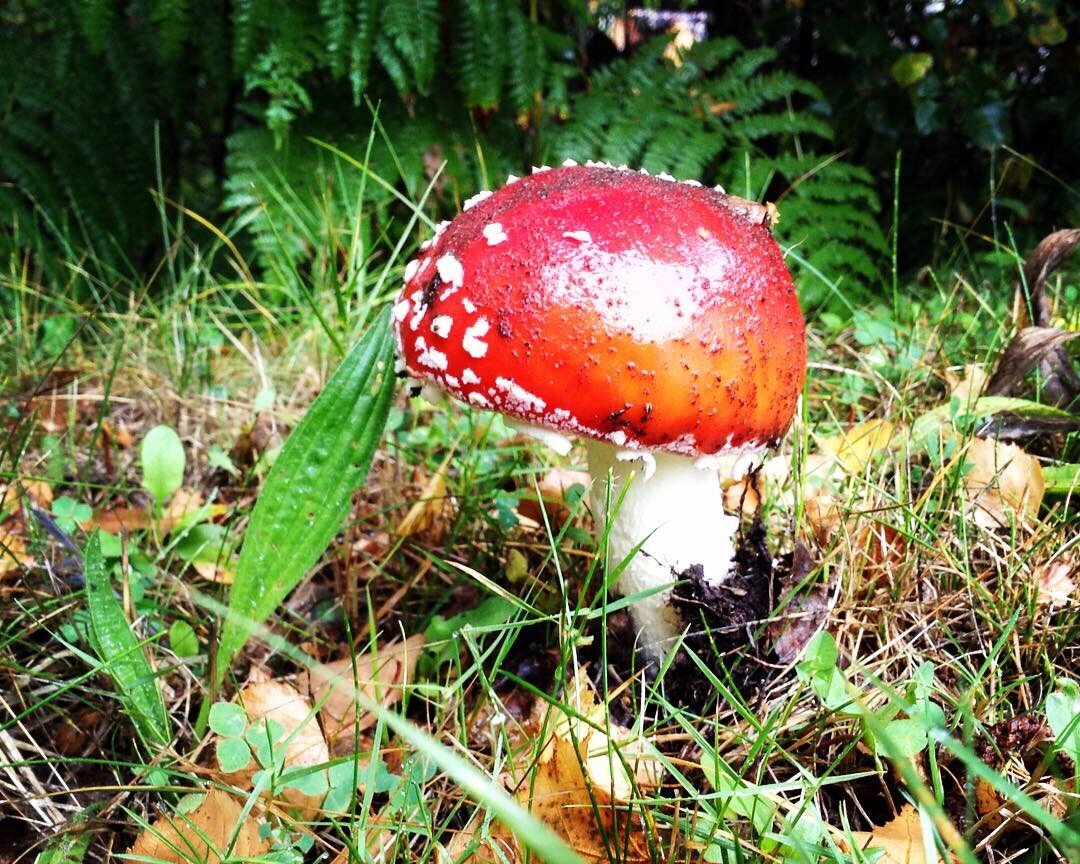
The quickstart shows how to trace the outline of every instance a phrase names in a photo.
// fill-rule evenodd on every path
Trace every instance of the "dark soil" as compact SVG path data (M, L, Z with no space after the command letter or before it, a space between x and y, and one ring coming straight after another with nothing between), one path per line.
M752 703L771 671L761 662L771 650L763 631L769 616L791 556L780 559L776 568L766 541L765 527L758 519L746 525L737 548L735 572L719 587L704 583L700 564L678 574L672 601L689 626L684 645L705 662L720 679ZM592 643L582 655L598 679L606 661L607 686L612 689L643 671L650 674L649 661L636 649L637 639L628 611L614 612L595 624ZM717 691L684 649L664 676L664 695L674 703L698 711L705 711L718 697ZM615 722L636 720L641 704L629 687L623 696L624 705L609 705Z

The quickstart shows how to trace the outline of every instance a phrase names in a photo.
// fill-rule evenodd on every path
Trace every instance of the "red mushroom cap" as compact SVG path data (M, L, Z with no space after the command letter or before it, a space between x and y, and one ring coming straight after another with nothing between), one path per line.
M766 207L690 183L592 164L544 170L468 201L464 213L440 227L417 261L410 262L393 317L399 353L411 375L433 381L466 402L569 433L605 439L620 447L671 451L696 456L775 443L790 424L806 371L805 325L781 250L771 235Z

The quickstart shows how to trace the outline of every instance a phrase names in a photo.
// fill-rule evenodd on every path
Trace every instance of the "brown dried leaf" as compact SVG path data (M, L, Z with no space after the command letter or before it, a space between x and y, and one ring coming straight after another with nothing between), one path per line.
M538 482L541 499L549 521L555 530L562 528L572 511L565 501L565 493L575 485L581 485L588 490L593 480L588 472L556 467L548 471ZM517 509L518 515L537 527L542 527L544 516L541 510L541 501L530 495L520 501Z
M53 491L49 483L43 480L30 480L23 484L24 491L34 504L42 509L49 509L54 499Z
M975 438L968 445L966 460L970 467L964 477L964 485L970 499L970 510L977 524L991 530L1002 527L1007 527L1017 520L1024 521L1033 519L1037 514L1045 492L1045 484L1040 463L1017 446L990 439Z
M284 730L282 738L285 743L284 770L323 765L329 761L329 749L310 702L293 686L283 682L270 680L248 683L239 693L238 700L245 710L252 725L264 719L276 721ZM319 811L323 795L308 795L295 788L285 787L280 790L280 800L305 818L312 818ZM259 768L253 759L246 769L224 776L230 784L243 789L253 789L252 777Z
M650 741L633 735L629 730L607 726L605 705L599 704L583 668L570 684L565 708L545 703L538 707L531 722L534 738L542 730L550 730L537 759L532 758L533 748L526 748L516 769L518 778L514 791L518 801L562 837L585 861L602 862L613 860L634 864L652 861L645 832L654 826L647 826L640 812L630 804L635 789L657 788L662 775L657 752ZM511 833L500 824L492 824L490 834L472 853L471 862L524 861L524 854ZM475 841L479 823L475 822L452 838L447 848L452 860L465 853Z
M895 584L895 575L902 566L910 560L908 538L894 527L881 522L864 519L856 534L854 545L855 553L854 568L866 583L891 585Z
M54 392L49 394L35 396L29 401L28 408L33 412L37 421L45 431L54 434L62 432L69 428L69 424L87 420L93 417L98 407L96 403L87 399Z
M59 719L53 733L53 745L57 752L66 756L74 756L81 755L84 747L105 718L103 713L94 709L82 709L74 717L64 716Z
M446 474L447 464L445 462L428 480L418 499L411 507L396 529L397 536L402 537L421 535L430 542L437 543L441 540L448 521L449 505L447 494Z
M835 600L834 592L822 585L792 599L781 613L779 619L769 625L769 634L774 640L772 648L779 662L785 664L793 663L812 638L824 627Z
M535 775L524 779L516 795L540 818L557 831L585 858L609 859L597 827L602 828L611 843L628 842L620 861L650 860L641 819L628 804L636 789L656 788L659 784L661 772L657 754L650 742L608 722L606 707L599 703L585 670L580 668L565 697L566 707L544 703L538 707L536 728L552 730L537 762ZM545 719L542 714L548 712L554 715Z
M17 533L12 533L0 526L0 578L12 573L20 572L23 566L31 563L35 560L33 555L28 552L25 537Z
M229 860L249 859L270 852L269 843L260 837L258 821L250 815L242 817L243 807L236 799L223 791L215 789L210 791L196 810L186 814L163 814L149 827L143 831L129 851L130 855L167 864L221 864L227 851Z
M808 498L804 503L804 511L814 537L822 547L827 546L835 533L843 524L843 515L839 504L832 495L824 493Z
M1009 343L1001 355L994 373L986 384L983 395L993 395L1008 396L1014 395L1019 385L1026 374L1053 354L1069 340L1080 337L1080 333L1049 327L1026 327L1018 332Z
M1052 609L1068 605L1077 591L1078 585L1075 577L1080 578L1080 568L1077 564L1066 561L1058 561L1042 566L1037 575L1038 597L1039 605L1048 606Z
M958 399L962 405L971 405L984 392L989 376L981 364L965 364L963 368L963 375L959 376L946 372L945 376L950 392L950 397Z
M723 499L724 509L728 512L748 517L752 517L759 512L765 495L765 486L764 481L759 471L751 471L740 480L723 488Z
M1025 281L1031 298L1031 303L1034 313L1034 325L1039 326L1046 326L1050 319L1050 309L1045 290L1046 282L1051 273L1057 269L1071 253L1076 245L1080 244L1080 229L1064 229L1052 233L1044 238L1029 256L1024 268ZM1020 309L1026 309L1026 304L1020 303Z
M117 506L100 510L92 517L80 526L86 530L98 528L109 533L133 532L148 529L154 523L154 515L150 508L134 506ZM182 488L176 492L165 507L159 525L160 530L167 534L179 525L183 519L198 511L205 503L203 496L198 491L188 488ZM223 504L214 504L209 506L208 517L212 519L225 514L229 508Z
M355 695L357 691L386 707L399 701L413 676L416 664L426 640L422 633L398 643L379 647L375 652L358 655L355 660L347 658L323 665L299 675L297 680L300 691L309 694L313 704L321 704L320 716L327 740L336 753L339 746L351 752L356 734L373 726L377 718L358 707Z

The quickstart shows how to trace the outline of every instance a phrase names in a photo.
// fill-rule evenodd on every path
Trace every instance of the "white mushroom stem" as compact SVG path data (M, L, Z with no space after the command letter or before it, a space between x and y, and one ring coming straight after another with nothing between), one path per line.
M642 647L655 657L670 649L687 624L670 604L671 586L694 564L702 567L704 580L712 586L724 582L733 567L738 518L724 513L722 489L717 471L689 458L669 453L620 450L601 441L586 441L589 469L594 479L590 494L598 540L608 523L608 475L612 477L610 503L613 510L607 544L608 569L614 569L632 555L615 586L625 597L660 588L664 589L632 604L631 611Z

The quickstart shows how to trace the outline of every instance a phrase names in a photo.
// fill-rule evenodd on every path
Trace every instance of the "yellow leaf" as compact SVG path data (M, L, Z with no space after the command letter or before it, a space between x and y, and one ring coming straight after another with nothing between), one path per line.
M983 392L989 379L989 375L982 365L974 364L964 364L963 369L963 374L959 376L949 372L945 373L946 381L950 389L950 397L958 399L961 405L966 407L973 405Z
M7 532L5 528L0 528L0 577L13 572L19 572L24 565L31 563L36 559L28 552L25 538L18 534Z
M557 833L587 862L621 861L630 864L652 862L647 833L656 829L631 802L637 790L658 787L661 777L660 756L651 742L623 728L608 726L606 707L599 703L583 668L568 687L564 706L546 704L530 721L534 736L547 729L548 737L536 759L534 747L527 747L512 770L511 785L518 801ZM452 861L471 850L470 862L521 862L526 859L512 834L498 823L492 823L488 837L476 847L479 818L449 841L447 851Z
M821 440L821 446L828 452L851 474L860 474L875 457L886 450L895 430L895 424L886 420L880 419L863 422L838 435L829 437Z
M868 832L851 832L851 837L859 849L868 850L872 848L884 850L883 856L878 860L878 864L924 864L928 861L924 848L918 811L910 805L905 805L896 817L885 825ZM935 852L930 861L936 864L938 857ZM840 846L847 846L842 840Z
M1040 463L1017 446L991 439L975 438L969 443L965 456L969 468L964 477L964 485L970 499L970 509L976 523L987 529L1007 527L1017 521L1027 521L1036 517L1045 492L1045 483Z
M223 791L214 789L210 791L194 811L184 814L164 814L142 832L129 851L129 855L166 864L220 864L228 850L228 861L250 859L269 852L269 842L260 838L258 823L250 814L241 822L243 807L237 800Z

